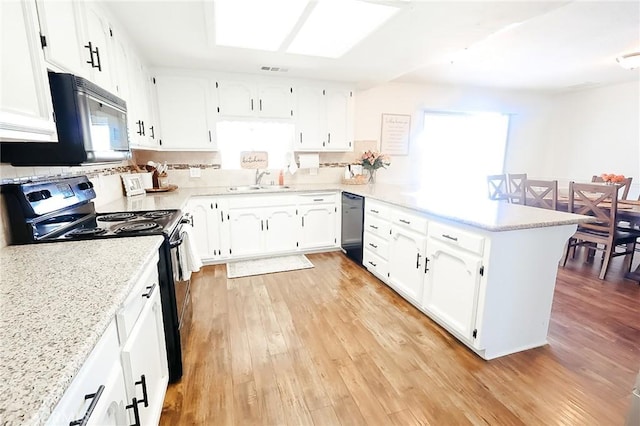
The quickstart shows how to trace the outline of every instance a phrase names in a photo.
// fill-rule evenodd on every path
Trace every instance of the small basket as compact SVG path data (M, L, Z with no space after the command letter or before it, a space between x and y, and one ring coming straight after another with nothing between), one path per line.
M356 175L354 176L356 177L347 179L343 178L342 180L342 184L349 185L363 185L367 183L367 176L360 174L361 175Z

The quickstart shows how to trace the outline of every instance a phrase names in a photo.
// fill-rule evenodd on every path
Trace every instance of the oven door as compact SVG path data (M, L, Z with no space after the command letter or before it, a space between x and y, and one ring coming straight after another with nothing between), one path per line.
M190 283L190 279L185 277L183 270L184 260L184 251L183 244L185 240L185 226L192 226L192 221L191 216L187 214L182 219L170 237L170 249L177 309L178 319L178 326L182 350L185 350L192 317Z

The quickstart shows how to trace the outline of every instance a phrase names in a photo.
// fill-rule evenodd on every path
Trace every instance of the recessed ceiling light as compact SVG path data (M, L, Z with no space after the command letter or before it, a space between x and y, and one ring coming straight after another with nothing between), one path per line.
M640 67L640 52L635 52L629 54L623 55L616 58L616 60L620 66L626 69L635 69Z
M355 0L326 0L318 1L305 22L287 49L288 53L335 58L340 57L395 14L400 9L397 7Z
M256 49L270 51L277 51L286 37L291 32L307 5L307 1L301 0L215 0L214 5L215 21L215 41L217 45L224 46Z

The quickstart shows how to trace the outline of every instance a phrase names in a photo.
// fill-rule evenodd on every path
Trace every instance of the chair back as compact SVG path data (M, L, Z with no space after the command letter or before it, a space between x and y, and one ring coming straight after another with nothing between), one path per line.
M624 179L624 181L617 184L622 190L622 192L618 192L619 196L619 199L624 200L626 200L628 196L633 178L632 177L628 177ZM600 176L593 175L592 178L592 182L604 182L604 179ZM640 201L640 197L639 195L639 199Z
M504 200L508 199L508 194L507 183L505 174L498 175L491 175L487 176L487 180L489 193L489 199L494 200Z
M614 234L616 226L617 201L618 185L603 185L596 183L582 183L570 182L569 190L568 211L571 213L594 216L598 219L597 222L581 224L578 228L582 230L594 231L599 233Z
M527 178L527 173L521 174L508 174L507 177L508 184L509 198L510 202L513 203L521 204L524 193L524 182Z
M537 180L525 179L523 182L523 194L521 204L536 207L554 210L557 210L558 192L558 180Z

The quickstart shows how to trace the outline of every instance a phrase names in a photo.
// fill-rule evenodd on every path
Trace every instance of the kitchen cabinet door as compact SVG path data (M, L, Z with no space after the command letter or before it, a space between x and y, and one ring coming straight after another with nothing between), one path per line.
M297 151L322 151L326 144L326 138L328 134L326 131L326 105L322 87L306 86L298 86L295 91L297 98L297 105L294 114L296 121L296 135L294 139L294 149Z
M220 116L243 117L251 117L255 115L254 111L258 108L254 85L250 83L246 82L222 79L217 81L216 84L218 99L218 111Z
M264 233L264 219L260 210L253 208L241 209L229 209L230 254L232 257L257 255L263 253L264 241L263 243Z
M91 2L83 3L84 9L84 30L85 36L88 40L87 45L91 45L93 53L90 59L92 72L90 80L107 91L115 92L114 82L112 74L115 69L110 50L111 44L112 30L100 6Z
M57 137L46 67L39 37L38 19L34 2L25 1L0 1L0 16L2 44L2 60L0 64L0 141L56 141Z
M428 269L425 276L424 294L422 300L422 308L431 315L439 319L462 337L470 341L474 338L473 331L475 327L479 286L481 277L480 270L482 264L481 257L456 248L435 239L429 238L427 249Z
M45 38L44 55L47 62L60 69L90 79L91 67L87 62L91 62L91 52L83 46L88 43L83 37L81 25L81 14L77 1L67 1L53 2L45 0L36 0L41 35Z
M149 425L158 424L168 382L168 372L162 312L158 286L153 291L149 303L147 303L139 317L126 343L122 349L122 362L128 398L130 402L135 397L141 425ZM129 410L130 424L135 424L133 409Z
M337 210L335 203L327 204L303 205L299 207L300 223L301 228L300 245L300 249L305 249L325 247L332 247L337 245L337 234L336 230Z
M126 408L129 405L127 401L122 368L120 362L114 362L106 382L105 386L92 414L88 420L87 425L104 426L118 426L128 424Z
M425 262L425 254L426 236L410 230L392 224L389 245L388 270L389 275L388 284L410 301L417 304L421 303Z
M128 45L122 37L114 37L112 45L113 49L114 75L115 94L119 97L127 102L127 107L130 108L130 93L129 56L133 54Z
M346 151L352 149L353 141L353 132L352 128L353 114L353 103L352 92L347 90L333 89L327 89L326 93L327 113L327 142L326 149L332 151Z
M212 98L209 79L205 78L164 75L156 76L156 88L159 118L161 127L161 149L166 150L216 150L216 145L214 139L214 125L212 117Z
M289 85L279 81L256 79L255 80L247 76L247 80L219 79L216 83L218 102L218 112L220 117L278 118L290 119L292 115L292 109L293 88Z
M292 101L293 91L292 87L280 84L274 84L267 82L262 82L258 88L258 116L265 118L291 118L293 113Z
M129 56L129 66L130 78L129 83L130 99L127 105L128 109L128 115L129 137L131 146L135 148L148 149L156 149L159 145L158 140L155 134L157 129L153 123L153 119L151 115L150 98L149 94L150 90L151 79L145 67L136 55L133 54Z
M193 198L189 200L186 211L192 215L193 223L193 235L195 244L201 259L206 262L220 259L228 256L228 244L224 245L224 229L227 224L227 219L224 212L224 202L215 198Z
M264 229L265 252L276 252L295 251L297 247L298 234L294 231L297 227L297 223L296 210L295 206L284 206L265 210L263 218L265 222Z

